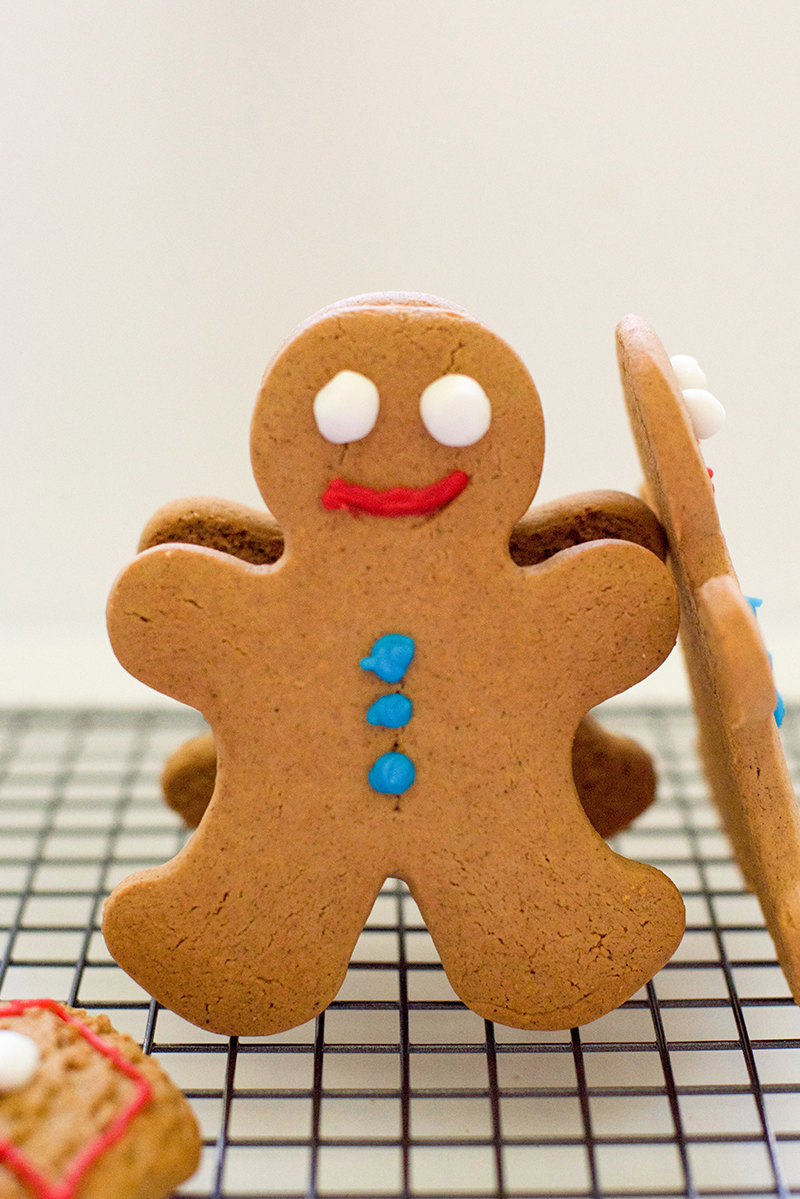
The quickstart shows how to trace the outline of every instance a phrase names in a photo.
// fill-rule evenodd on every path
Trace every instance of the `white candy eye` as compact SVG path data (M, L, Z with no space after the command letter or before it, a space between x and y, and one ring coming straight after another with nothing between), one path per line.
M704 389L708 383L705 374L700 367L696 359L688 355L679 354L671 357L670 361L681 389Z
M699 440L704 440L710 438L722 428L726 418L725 408L709 391L698 388L688 388L683 390L682 394L690 416L695 436Z
M420 414L425 427L432 437L441 444L450 447L464 447L474 444L484 436L491 424L491 404L484 390L478 382L469 376L457 374L450 374L437 379L424 390L420 399Z
M319 431L326 440L334 444L344 444L361 440L369 434L376 423L379 411L379 394L376 385L364 375L350 370L342 370L320 389L314 400L313 408L315 420Z
M27 1036L12 1030L2 1029L0 1033L0 1092L12 1091L22 1088L31 1080L39 1064L40 1058L40 1051L37 1043Z

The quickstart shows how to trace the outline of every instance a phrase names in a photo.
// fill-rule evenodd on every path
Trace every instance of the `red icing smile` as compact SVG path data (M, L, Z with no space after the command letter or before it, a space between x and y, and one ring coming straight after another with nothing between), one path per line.
M321 498L323 506L328 510L345 509L354 514L361 513L382 516L426 515L435 512L449 503L461 493L469 482L469 477L464 471L455 471L430 486L422 488L397 487L379 491L337 478L331 481Z
M109 1059L115 1069L129 1077L136 1084L133 1098L100 1135L89 1141L72 1161L63 1177L57 1182L49 1182L10 1141L0 1137L0 1160L37 1199L73 1199L88 1170L99 1157L123 1136L132 1119L152 1099L152 1086L140 1071L114 1046L105 1042L90 1028L52 999L10 1001L0 1006L0 1017L20 1015L30 1008L45 1008L60 1019L76 1028L80 1035L102 1055Z

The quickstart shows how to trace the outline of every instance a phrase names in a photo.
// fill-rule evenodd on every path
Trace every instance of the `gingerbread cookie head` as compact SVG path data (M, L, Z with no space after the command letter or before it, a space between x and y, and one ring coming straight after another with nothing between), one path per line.
M331 538L361 536L374 521L385 526L387 516L405 516L418 524L435 518L439 535L447 529L474 538L485 527L505 545L511 528L533 499L541 472L544 449L543 420L537 391L523 363L502 340L460 309L429 296L387 292L346 300L315 315L283 346L267 370L252 424L251 449L254 474L265 501L285 530L289 544L298 535L331 545ZM357 529L353 515L363 518Z

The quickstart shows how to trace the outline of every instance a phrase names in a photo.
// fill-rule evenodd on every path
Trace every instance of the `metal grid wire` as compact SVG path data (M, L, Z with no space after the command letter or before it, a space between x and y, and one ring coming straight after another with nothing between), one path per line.
M180 1189L183 1196L394 1199L670 1196L789 1196L800 1189L800 1012L791 1000L755 899L746 892L707 796L692 749L694 724L687 710L612 709L603 714L607 725L634 736L653 753L660 775L660 800L615 845L621 853L656 864L680 886L687 904L687 933L673 961L618 1011L572 1032L526 1033L485 1022L460 1004L447 982L417 910L403 884L389 881L378 899L337 999L319 1020L280 1036L227 1039L202 1032L155 1004L109 958L97 925L105 895L127 873L172 857L187 836L159 797L158 776L165 754L200 727L199 718L182 712L0 712L0 946L0 998L46 997L105 1012L158 1058L192 1101L206 1142L200 1172ZM792 711L783 725L789 768L800 773L800 711Z

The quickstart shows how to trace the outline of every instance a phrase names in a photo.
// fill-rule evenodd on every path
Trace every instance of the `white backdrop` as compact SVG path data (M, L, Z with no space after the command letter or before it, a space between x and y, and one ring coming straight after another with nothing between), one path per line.
M726 428L706 447L725 533L745 591L765 598L760 617L784 692L800 694L800 583L795 548L800 542L800 414L795 393L800 285L800 5L791 0L339 0L7 0L0 12L2 75L3 342L0 702L87 699L147 701L151 694L128 680L105 647L103 608L112 577L131 555L141 526L156 506L181 495L212 493L259 504L248 466L248 424L260 377L272 351L297 322L329 301L372 289L428 290L463 305L497 330L525 359L541 392L549 437L540 499L592 487L637 488L639 475L616 376L613 326L629 310L649 319L670 351L696 354L729 414Z

